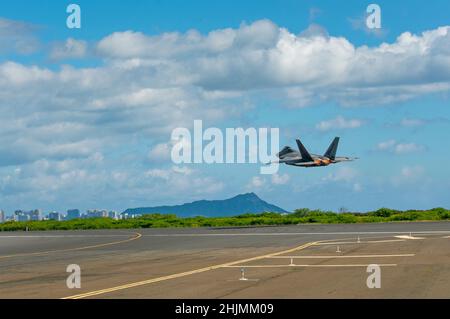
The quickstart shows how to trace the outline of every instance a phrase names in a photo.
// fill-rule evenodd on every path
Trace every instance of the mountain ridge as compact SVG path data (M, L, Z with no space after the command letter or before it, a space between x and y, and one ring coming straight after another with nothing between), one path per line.
M275 205L269 203L263 200L254 193L250 193L240 194L230 198L221 200L200 200L182 204L180 205L169 205L149 207L130 208L124 211L122 214L137 215L157 213L164 214L175 214L180 217L192 217L196 216L215 217L227 217L245 214L246 213L257 213L270 212L287 213L287 211Z

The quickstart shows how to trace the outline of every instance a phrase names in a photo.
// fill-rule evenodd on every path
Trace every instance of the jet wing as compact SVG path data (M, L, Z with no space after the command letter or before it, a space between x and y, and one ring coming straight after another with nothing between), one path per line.
M314 160L307 150L306 149L299 139L296 140L296 141L301 155L304 162L314 162Z
M288 157L290 158L277 159L279 160L272 161L269 163L267 164L272 164L293 163L302 162L302 159L299 157Z
M311 162L299 162L299 165L304 166L313 165L317 164L317 163L313 161Z
M310 162L296 161L298 162L294 162L286 163L286 165L296 166L303 167L313 166L317 166L316 164L318 163L314 162Z

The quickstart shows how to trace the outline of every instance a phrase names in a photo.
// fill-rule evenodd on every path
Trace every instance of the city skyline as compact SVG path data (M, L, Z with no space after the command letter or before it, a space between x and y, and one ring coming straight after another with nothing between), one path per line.
M10 221L16 221L20 222L27 221L35 221L50 220L65 221L74 219L97 218L105 217L116 219L126 218L128 217L116 211L110 211L102 209L89 209L82 213L79 209L68 209L65 213L60 211L52 211L44 212L40 209L33 209L31 210L16 210L12 213L8 214L2 210L0 210L0 223Z

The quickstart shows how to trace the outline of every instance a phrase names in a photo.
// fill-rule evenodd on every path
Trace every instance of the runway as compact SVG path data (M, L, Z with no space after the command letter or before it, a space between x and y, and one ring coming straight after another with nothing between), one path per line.
M276 227L230 228L107 230L41 232L0 232L0 298L67 298L72 299L95 298L450 298L450 222L415 222L407 223L305 225ZM81 289L68 289L66 267L72 263L81 267ZM381 268L381 288L369 289L366 282L369 275L366 268L374 263Z

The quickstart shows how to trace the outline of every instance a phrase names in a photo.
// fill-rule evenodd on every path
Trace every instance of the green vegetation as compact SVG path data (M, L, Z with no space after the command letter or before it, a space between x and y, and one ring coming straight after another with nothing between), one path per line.
M443 208L437 208L422 211L416 210L400 211L384 208L375 211L366 213L336 213L327 211L303 209L299 209L290 214L267 213L257 214L246 214L233 217L218 217L210 218L204 217L180 218L175 215L151 214L134 219L116 220L107 218L87 219L80 219L68 221L40 221L18 222L7 222L0 225L0 231L21 231L26 229L35 231L52 230L102 229L128 229L151 228L186 227L216 227L239 226L274 225L284 225L318 223L328 224L337 223L364 223L381 222L404 221L426 221L450 220L450 211Z

